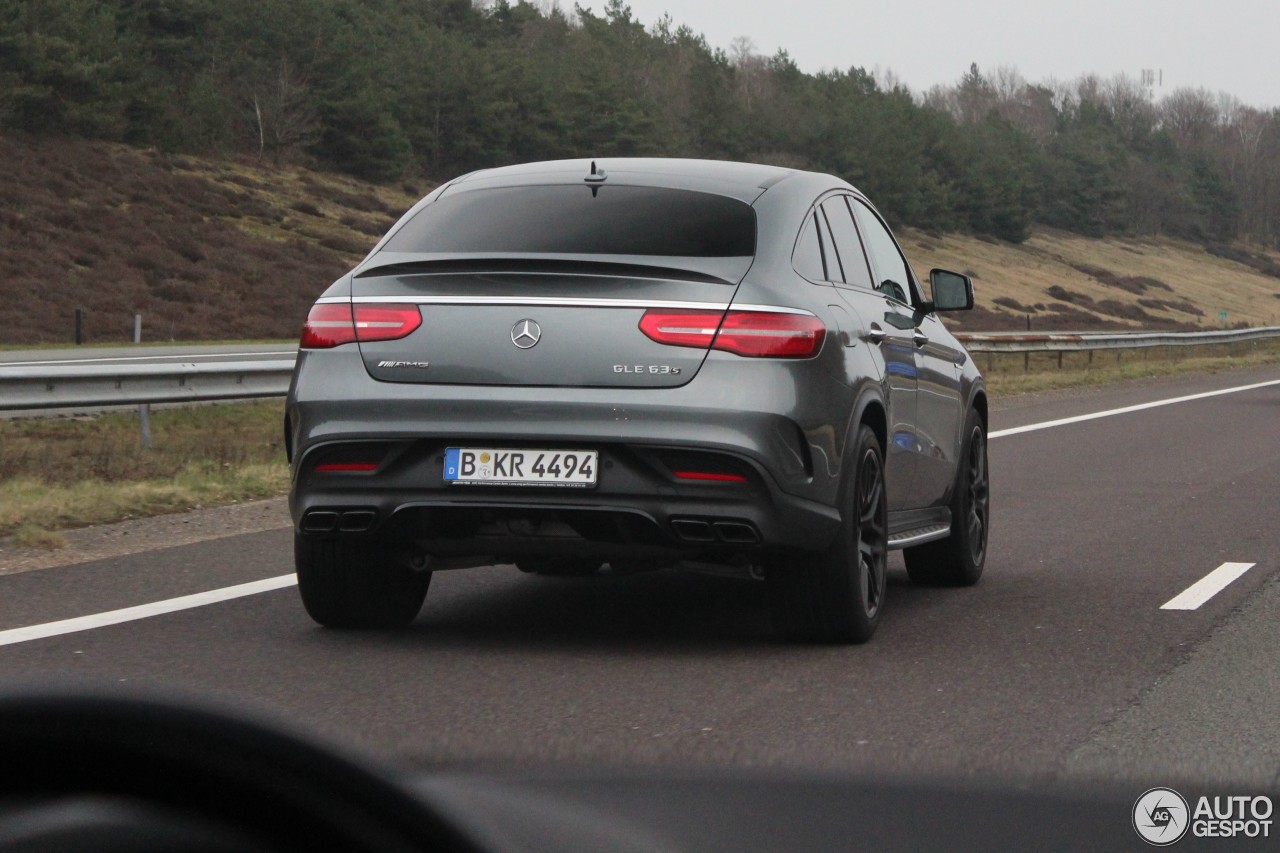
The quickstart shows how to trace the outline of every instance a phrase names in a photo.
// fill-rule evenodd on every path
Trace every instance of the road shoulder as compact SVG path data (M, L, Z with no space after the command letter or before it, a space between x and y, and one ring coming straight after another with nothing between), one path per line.
M120 522L64 531L67 546L56 550L17 547L10 539L0 539L0 576L40 569L71 565L245 534L287 528L291 525L286 497L276 498Z
M1185 661L1157 681L1132 704L1071 753L1065 765L1069 775L1110 780L1132 777L1167 779L1169 783L1183 779L1252 785L1267 790L1280 785L1280 680L1276 676L1275 626L1280 620L1280 578L1274 577L1190 652ZM1217 768L1231 768L1224 778L1216 778Z

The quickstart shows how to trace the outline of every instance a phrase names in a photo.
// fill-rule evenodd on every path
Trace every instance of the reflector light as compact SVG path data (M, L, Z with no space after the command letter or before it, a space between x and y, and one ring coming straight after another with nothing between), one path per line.
M687 471L672 471L677 479L704 481L731 482L748 482L745 476L730 473Z
M314 470L318 472L370 472L377 469L379 463L373 462L343 462L341 463L326 463L316 466Z
M716 311L696 310L681 311L665 310L649 310L640 318L639 329L651 339L666 345L717 349L748 357L804 358L814 356L821 348L826 330L822 322L814 315L767 311L729 311L723 315Z
M301 348L329 348L356 341L365 342L393 340L405 337L418 328L422 321L420 309L412 304L353 305L349 303L319 303L313 306L304 325L300 343Z

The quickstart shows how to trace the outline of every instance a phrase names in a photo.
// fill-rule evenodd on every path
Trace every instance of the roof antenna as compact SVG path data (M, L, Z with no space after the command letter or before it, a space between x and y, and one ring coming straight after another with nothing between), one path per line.
M585 177L584 181L592 185L591 188L593 198L597 197L599 188L607 178L605 171L597 167L597 163L593 160L591 163L591 171L589 175Z

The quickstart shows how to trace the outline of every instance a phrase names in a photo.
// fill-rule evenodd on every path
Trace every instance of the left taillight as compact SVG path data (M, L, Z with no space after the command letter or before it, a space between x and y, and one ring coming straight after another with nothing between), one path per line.
M330 348L349 343L394 340L407 336L422 324L420 307L410 304L360 305L345 303L316 303L310 311L302 331L300 346L309 349Z
M330 348L357 340L351 304L317 303L312 307L304 324L299 347L306 349Z
M821 320L812 314L774 311L753 311L729 310L721 319L719 313L700 310L680 311L651 309L642 316L639 327L644 334L657 342L673 346L707 347L749 357L806 358L813 356L821 349L827 330Z
M647 337L661 344L705 349L710 347L723 317L723 311L691 310L670 310L648 309L640 319L639 328Z

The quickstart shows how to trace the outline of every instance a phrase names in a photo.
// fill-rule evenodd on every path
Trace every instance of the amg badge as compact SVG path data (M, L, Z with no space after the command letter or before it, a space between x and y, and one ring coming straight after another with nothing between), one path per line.
M378 368L414 368L425 369L429 367L429 362L423 361L399 361L383 360L378 363Z

